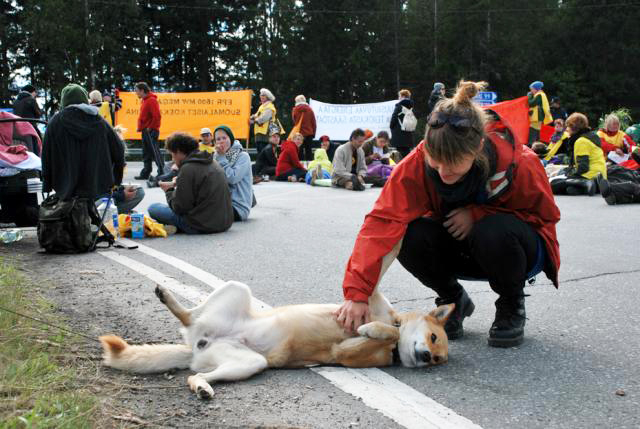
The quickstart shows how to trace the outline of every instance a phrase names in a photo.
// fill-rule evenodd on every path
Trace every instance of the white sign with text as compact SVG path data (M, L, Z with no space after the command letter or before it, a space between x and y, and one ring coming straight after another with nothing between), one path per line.
M399 102L397 100L375 103L351 104L330 104L311 99L309 103L316 117L317 129L315 138L318 139L323 135L327 135L332 140L339 140L344 141L348 140L352 131L357 128L368 129L372 131L374 135L383 130L390 133L390 121L395 105Z

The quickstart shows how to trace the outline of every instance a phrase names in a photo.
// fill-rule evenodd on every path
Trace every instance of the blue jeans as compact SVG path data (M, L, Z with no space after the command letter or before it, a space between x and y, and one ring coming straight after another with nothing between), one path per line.
M166 204L159 203L155 203L148 207L149 216L159 223L166 225L174 225L179 230L187 234L201 234L202 232L187 224L183 217L177 214Z

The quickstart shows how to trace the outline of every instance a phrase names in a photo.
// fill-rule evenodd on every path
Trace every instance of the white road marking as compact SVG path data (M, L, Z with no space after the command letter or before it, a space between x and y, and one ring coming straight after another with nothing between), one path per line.
M208 285L214 290L223 285L225 281L210 273L188 263L180 259L136 242L138 246L137 250L149 256L153 257L174 267L196 279ZM271 306L252 296L252 304L254 309L270 309Z
M382 371L376 368L362 369L331 367L316 367L310 369L330 381L333 385L354 396L362 399L363 403L393 420L401 426L412 429L481 429L481 427ZM146 265L113 251L105 251L100 254L137 272L155 282L166 286L173 292L194 303L199 303L209 295L194 288L181 283ZM209 285L215 289L225 282L215 276L174 257L140 244L138 250L178 269ZM270 309L267 304L254 298L258 302Z
M381 370L375 368L361 369L326 367L316 367L311 370L326 378L338 388L359 398L368 406L379 411L399 424L407 428L426 429L481 429L481 427L405 384Z
M177 294L195 304L199 304L207 295L192 287L181 283L146 265L142 264L135 260L122 255L114 251L101 251L100 254L114 261L119 263L136 272L148 278L154 282L164 286L171 290L175 294Z

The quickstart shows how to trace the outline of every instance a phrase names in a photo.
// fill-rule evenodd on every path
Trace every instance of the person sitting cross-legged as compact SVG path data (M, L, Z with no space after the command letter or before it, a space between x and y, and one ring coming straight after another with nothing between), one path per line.
M171 182L159 182L159 186L166 194L167 204L155 203L148 208L149 216L160 223L167 225L174 225L179 231L189 234L199 234L223 232L229 229L233 223L234 217L231 196L224 171L218 163L214 162L211 153L197 151L198 143L193 137L186 133L176 132L169 136L166 141L166 147L179 169L177 177Z
M282 150L278 159L276 170L276 181L302 182L305 181L306 170L300 162L298 152L299 148L303 142L304 138L299 132L293 136L293 141L285 140L281 145Z
M252 166L253 180L254 184L275 178L278 159L280 141L281 139L279 131L276 127L269 130L269 145L264 148L257 156L255 164Z
M333 161L334 170L332 176L332 182L334 186L341 187L350 190L354 190L361 191L365 189L364 183L367 172L365 161L365 157L362 146L367 137L363 129L357 128L351 133L350 140L342 145L336 150Z

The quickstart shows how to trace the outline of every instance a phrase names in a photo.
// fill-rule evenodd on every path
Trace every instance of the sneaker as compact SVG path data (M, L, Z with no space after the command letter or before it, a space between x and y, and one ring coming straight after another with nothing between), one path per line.
M297 180L297 176L293 175L291 176L289 176L288 179L289 182L296 182Z
M269 182L270 180L270 179L269 175L263 175L262 177L262 181L265 182Z
M513 347L522 344L524 336L524 328L526 320L526 315L524 303L525 300L524 296L511 297L509 296L500 296L495 304L496 308L495 319L489 331L488 345L494 347L502 347L500 348Z
M351 181L352 183L352 189L355 191L363 191L365 190L365 186L361 183L357 176L354 174L352 177Z
M449 340L454 340L462 337L464 333L463 326L463 319L472 315L475 309L475 305L463 288L461 295L453 301L440 298L436 298L435 302L437 306L453 303L455 304L455 308L453 312L450 316L445 325L445 331L447 334Z

